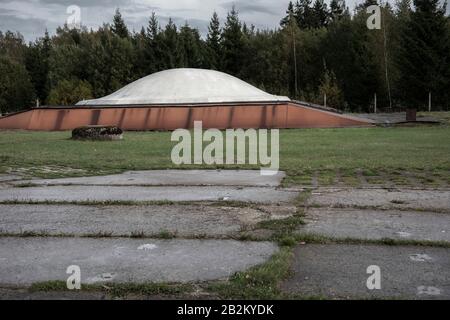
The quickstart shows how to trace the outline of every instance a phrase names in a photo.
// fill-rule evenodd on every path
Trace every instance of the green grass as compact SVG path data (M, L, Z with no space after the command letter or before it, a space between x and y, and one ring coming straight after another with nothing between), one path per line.
M450 243L446 241L419 240L399 239L388 238L376 239L343 238L325 236L312 233L299 233L292 236L296 243L303 242L310 244L344 244L367 245L378 245L401 246L418 246L431 247L450 248Z
M283 219L275 220L267 220L259 222L254 229L264 229L272 231L272 235L269 240L277 241L279 245L284 246L290 246L295 245L296 241L292 236L299 226L306 224L303 219L305 215L305 210L306 203L311 194L310 190L306 190L301 192L295 201L296 210L295 214L289 217Z
M86 291L94 291L107 293L112 297L125 297L130 294L136 294L144 296L177 296L194 291L192 284L178 284L156 283L144 283L140 284L130 283L121 284L111 283L106 283L104 284L82 284L81 290ZM49 292L68 291L66 282L57 280L58 281L50 281L34 283L29 289L30 292Z
M401 170L418 171L426 169L447 179L450 166L450 145L448 141L450 134L450 127L445 126L437 127L385 128L306 129L280 130L280 167L289 174L284 184L293 185L309 185L314 171L319 172L319 183L331 185L335 174L339 168L344 183L354 185L360 183L354 173L356 168L360 168L371 176L376 176L380 170L390 171ZM22 169L26 174L44 177L73 176L115 173L127 170L162 169L171 168L258 168L250 165L223 165L219 166L195 165L185 165L180 167L172 164L170 157L171 150L175 143L170 141L170 132L125 132L125 140L112 142L77 141L70 140L70 132L0 131L0 172L15 169ZM423 181L432 183L431 179Z
M292 257L292 249L289 247L282 247L279 252L273 255L269 261L259 266L254 267L245 272L240 272L231 277L229 281L212 283L207 288L207 290L216 294L223 299L280 299L284 297L279 288L279 283L289 275L289 268Z

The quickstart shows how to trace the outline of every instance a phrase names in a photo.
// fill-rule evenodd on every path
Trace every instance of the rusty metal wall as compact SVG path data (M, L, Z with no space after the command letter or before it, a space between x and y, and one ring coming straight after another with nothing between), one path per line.
M51 131L64 130L70 130L83 125L116 125L126 130L172 130L180 128L192 128L194 121L203 121L203 128L216 128L220 129L233 128L323 128L361 126L366 126L372 123L368 120L360 119L289 102L290 103L272 104L213 105L167 106L139 106L95 107L40 108L0 118L0 129L18 129Z

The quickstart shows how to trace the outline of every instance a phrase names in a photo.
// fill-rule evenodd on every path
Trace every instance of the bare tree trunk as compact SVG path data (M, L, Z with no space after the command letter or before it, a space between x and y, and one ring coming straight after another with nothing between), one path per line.
M387 51L387 47L386 28L385 19L383 19L383 10L381 10L382 19L383 25L384 47L384 53L385 71L386 83L387 87L389 103L389 108L392 109L392 103L391 92L389 76L388 71L388 64Z

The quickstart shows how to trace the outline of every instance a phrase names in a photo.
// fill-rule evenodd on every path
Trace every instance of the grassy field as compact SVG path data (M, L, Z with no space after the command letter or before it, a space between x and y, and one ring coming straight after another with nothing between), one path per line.
M411 174L420 182L433 184L437 181L449 183L450 157L450 126L423 126L408 128L357 128L335 129L293 129L280 131L280 167L289 174L284 184L292 185L317 183L327 185L335 183L339 177L343 183L353 185L358 183L361 175L370 183L382 182L388 178L395 182L409 184L404 173ZM179 168L172 164L170 157L171 150L175 143L170 141L171 132L126 132L123 141L111 142L70 141L70 132L0 131L0 172L18 171L30 175L50 177L103 174L133 170ZM223 168L253 168L247 165L223 166ZM215 166L185 166L181 168L215 168Z

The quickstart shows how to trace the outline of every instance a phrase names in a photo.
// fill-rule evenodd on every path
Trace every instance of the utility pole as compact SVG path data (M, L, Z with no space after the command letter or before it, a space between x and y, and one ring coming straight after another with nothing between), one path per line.
M432 106L432 95L430 90L429 94L428 109L429 112L431 112Z
M296 41L294 31L294 27L292 24L293 22L294 24L294 18L291 14L290 20L291 19L291 28L293 41L293 45L294 63L294 69L295 75L294 73L295 85L295 92L296 100L298 97L298 87L297 70L297 66L296 47Z
M327 96L325 92L324 95L324 107L327 107Z
M387 47L386 26L385 19L383 19L383 9L381 9L381 16L383 32L384 52L385 73L386 82L388 94L389 102L389 108L392 109L392 101L390 83L389 75L388 70L388 66Z
M378 94L374 93L374 113L377 113L377 95Z

